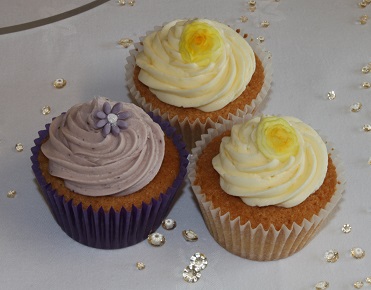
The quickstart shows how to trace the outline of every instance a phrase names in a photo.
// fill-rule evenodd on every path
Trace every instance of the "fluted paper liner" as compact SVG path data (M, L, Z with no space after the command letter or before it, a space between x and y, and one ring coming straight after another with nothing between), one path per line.
M147 112L153 112L155 116L160 116L165 120L169 121L171 125L175 127L182 136L188 150L195 147L195 142L201 138L201 135L207 133L207 129L211 128L215 128L215 124L222 123L226 119L220 117L215 122L209 118L204 122L197 119L192 123L186 118L183 120L179 121L177 116L170 118L169 117L167 112L161 112L160 109L153 109L151 103L147 103L145 99L136 88L133 80L134 72L136 65L136 57L139 52L143 50L142 42L145 37L140 37L141 43L134 43L135 49L130 50L130 55L127 59L126 70L126 78L128 87L135 102ZM241 117L249 113L255 113L267 95L271 85L272 77L271 57L269 52L264 49L263 45L253 38L249 36L246 40L249 44L262 63L265 77L263 85L256 98L250 104L246 104L243 110L237 109L236 112L229 112L228 116L228 120L230 120L234 117ZM155 27L154 32L159 30L163 27ZM243 37L244 33L240 31L239 34ZM148 31L146 34L147 35L154 31Z
M98 211L94 211L91 206L84 210L80 202L76 207L71 200L67 202L64 197L58 194L46 181L41 172L38 160L38 157L43 140L49 136L48 131L50 124L46 124L46 130L39 131L39 138L35 139L35 145L32 149L32 157L31 155L32 166L36 179L55 219L64 232L79 243L95 248L110 249L124 248L138 243L147 238L150 233L158 228L170 209L173 200L177 190L181 185L186 174L187 160L188 153L185 149L185 144L181 141L181 136L175 133L175 128L171 127L168 123L150 113L153 120L160 125L165 134L172 139L179 152L180 158L180 171L172 186L167 189L167 191L161 194L158 200L153 199L149 204L143 203L140 209L134 206L129 210L123 208L117 213L112 207L109 212L105 212L101 207Z
M239 123L251 119L252 115L247 115L242 118L238 118L233 121L226 121L222 124L218 124L215 129L210 129L208 134L202 135L202 139L196 143L196 147L192 149L192 155L188 169L188 176L190 180L192 188L197 199L205 222L210 233L220 245L230 252L241 257L253 260L262 261L276 260L288 257L302 249L314 236L321 228L321 226L330 213L334 210L342 195L345 181L343 175L342 165L332 147L330 143L326 143L327 148L331 155L332 160L336 168L338 182L336 191L330 201L326 204L325 208L321 209L318 215L314 215L310 220L304 220L300 225L295 222L290 230L284 225L280 230L276 230L272 224L268 230L264 230L263 226L260 223L256 228L252 228L250 222L241 225L239 217L231 221L229 213L221 215L220 208L214 208L212 202L207 200L200 187L194 184L196 176L196 165L198 158L202 151L213 138L219 135L223 132L231 129L234 123Z

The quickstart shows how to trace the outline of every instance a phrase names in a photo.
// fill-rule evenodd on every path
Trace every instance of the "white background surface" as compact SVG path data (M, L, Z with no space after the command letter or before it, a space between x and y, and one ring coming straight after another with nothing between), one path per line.
M92 0L77 0L71 1L49 0L31 0L27 1L17 0L1 0L0 24L0 28L10 26L26 23L53 16L79 7L94 1Z
M0 267L0 289L295 289L314 289L314 285L321 280L330 281L330 289L353 289L353 283L371 275L371 209L370 186L371 166L367 164L371 153L371 133L362 132L362 125L371 122L371 89L361 89L362 81L371 81L371 74L361 74L361 68L371 61L371 19L367 25L359 25L358 18L365 13L371 16L371 5L364 9L358 8L358 0L280 0L257 0L257 10L249 13L247 1L177 0L137 0L134 6L119 6L114 0L72 18L30 30L0 36ZM195 17L211 18L240 28L256 37L261 35L265 37L264 45L272 54L273 82L267 101L262 108L263 113L296 116L317 129L335 145L345 167L346 190L337 210L323 229L302 251L286 259L272 262L254 262L234 256L219 246L208 233L187 181L181 191L169 215L179 224L173 231L157 230L166 236L166 244L159 248L152 247L145 241L129 248L117 250L98 250L81 245L67 236L55 222L35 182L29 158L31 148L39 130L55 116L77 103L87 101L99 94L112 99L130 101L124 77L124 68L129 51L115 44L121 38L126 37L137 41L146 31L173 19ZM189 262L191 255L199 251L207 256L210 265L202 272L201 281L191 285L183 281L182 272ZM323 260L324 252L330 249L337 249L341 258L331 265ZM185 229L193 229L199 236L199 242L187 243L180 233ZM359 261L350 256L351 247L362 247L366 252L366 257ZM51 83L57 78L66 78L67 86L59 91ZM363 108L359 113L351 113L348 106L357 101L362 102ZM24 1L21 8L25 14L38 1ZM352 232L346 235L340 231L344 223L352 224ZM53 111L47 116L41 115L41 108L48 104ZM335 90L337 97L332 102L325 97L330 90ZM25 148L21 153L15 152L14 145L19 142L23 143ZM146 264L145 270L140 271L134 266L138 260ZM18 192L14 200L6 197L7 192L13 189ZM0 15L6 11L7 1L0 3ZM269 20L269 28L259 27L262 20ZM242 24L238 18L244 14L250 19Z

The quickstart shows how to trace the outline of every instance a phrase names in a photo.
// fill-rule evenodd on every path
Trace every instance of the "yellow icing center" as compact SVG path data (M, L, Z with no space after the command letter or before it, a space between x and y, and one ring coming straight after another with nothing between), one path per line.
M299 144L297 135L295 129L285 120L281 118L277 117L264 117L261 121L257 129L257 145L259 150L263 155L269 159L277 159L283 162L287 160L290 156L295 156L299 149Z
M206 66L215 61L221 53L222 41L219 31L208 24L203 22L197 21L193 21L185 26L185 27L180 38L179 47L179 51L185 63L195 63L201 66Z

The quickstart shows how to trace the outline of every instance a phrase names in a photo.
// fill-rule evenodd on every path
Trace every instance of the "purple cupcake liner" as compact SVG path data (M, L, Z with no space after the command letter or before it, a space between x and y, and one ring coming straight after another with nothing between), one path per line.
M31 158L33 170L37 181L48 205L55 219L58 224L66 234L76 241L87 246L102 249L113 249L124 248L138 243L147 238L149 234L157 229L169 211L173 200L178 189L182 184L187 171L188 159L188 153L185 148L182 138L170 124L159 117L152 114L148 113L153 120L160 125L165 134L172 139L180 155L180 171L172 186L168 188L166 192L161 194L158 200L153 199L149 204L143 203L141 208L134 207L129 211L123 208L118 212L111 208L109 212L105 212L101 207L98 211L94 211L91 206L84 210L80 202L76 207L71 200L67 202L64 197L59 195L46 181L41 172L38 160L38 156L41 149L42 142L48 137L50 124L45 125L46 129L38 132L39 138L34 140L35 146L31 148L32 154Z

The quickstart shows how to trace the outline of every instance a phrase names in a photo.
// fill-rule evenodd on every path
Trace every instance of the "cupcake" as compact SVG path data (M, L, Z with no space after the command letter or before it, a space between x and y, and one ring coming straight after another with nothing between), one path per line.
M76 105L56 118L41 131L32 150L32 167L38 183L57 222L64 231L75 240L88 246L106 249L123 248L137 243L147 238L148 234L156 230L168 212L174 197L185 176L187 163L187 154L180 136L175 133L175 129L158 117L151 117L140 108L130 103L114 102L101 96L88 102Z
M211 234L220 245L232 253L244 258L262 261L282 259L294 254L304 247L319 230L321 225L333 210L340 199L343 188L342 174L333 148L324 142L316 131L298 119L292 117L262 116L253 118L248 116L238 120L235 125L229 121L211 130L197 142L197 147L193 149L188 171L192 188L197 198L204 219Z
M239 29L235 30L224 24L206 19L194 19L190 20L175 20L147 34L130 54L126 68L128 85L134 99L146 111L150 111L168 121L181 133L188 148L192 148L203 133L216 124L233 117L255 112L265 97L270 87L271 79L271 64L269 54L263 51L261 47Z

